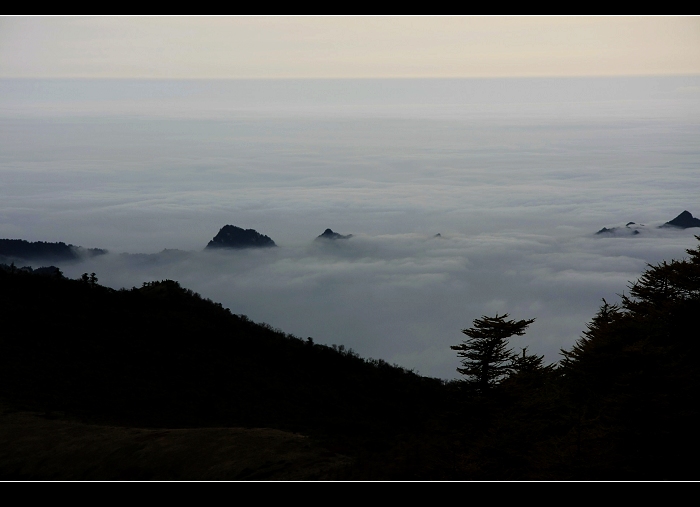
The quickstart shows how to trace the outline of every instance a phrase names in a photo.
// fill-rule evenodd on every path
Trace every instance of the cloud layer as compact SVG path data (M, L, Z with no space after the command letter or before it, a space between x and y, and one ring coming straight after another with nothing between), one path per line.
M150 255L112 254L62 268L67 276L77 278L83 272L97 272L101 282L114 287L138 286L145 280L174 279L239 313L302 337L312 336L317 342L345 344L365 356L383 358L418 370L423 374L453 379L457 361L449 346L461 342L460 330L471 325L473 318L507 312L515 318L538 318L526 336L512 340L516 349L527 345L530 351L545 355L549 361L557 361L560 347L571 347L604 298L612 303L643 270L647 262L682 257L684 250L696 243L690 231L656 230L644 237L604 238L591 236L549 236L520 233L498 233L469 236L460 234L432 237L416 234L374 236L358 235L348 240L316 242L311 240L304 246L282 246L275 249L190 252L172 250Z
M341 343L365 356L381 358L417 369L423 374L453 379L458 362L449 347L463 339L460 331L481 315L508 312L515 318L537 318L527 334L512 343L557 361L559 348L572 346L604 298L613 302L649 263L680 257L696 243L692 232L656 228L685 210L700 216L697 152L700 136L699 79L623 81L570 82L495 81L510 92L488 94L481 84L435 84L445 95L409 82L395 92L410 103L382 105L375 84L337 84L338 99L333 103L332 85L315 83L326 103L286 92L271 109L260 99L247 110L221 84L220 111L212 111L214 102L188 101L190 85L152 84L119 102L113 84L40 83L29 90L1 81L7 92L0 101L0 237L108 248L113 253L79 264L60 266L69 277L95 271L101 282L118 289L169 277L238 313L321 343ZM280 247L262 251L202 252L205 246L225 223L254 229L271 237ZM646 224L639 236L595 236L601 227L623 227L630 221ZM354 237L333 243L312 241L327 228ZM157 100L158 85L175 106L167 115ZM480 101L457 100L470 90ZM367 86L348 100L351 87ZM139 103L152 106L135 115Z

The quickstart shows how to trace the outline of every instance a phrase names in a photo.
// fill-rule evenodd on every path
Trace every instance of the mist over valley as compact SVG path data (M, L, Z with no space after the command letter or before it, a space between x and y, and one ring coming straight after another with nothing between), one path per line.
M517 319L537 318L526 334L512 342L553 362L578 339L603 299L615 302L647 264L684 256L699 230L658 228L686 210L698 217L697 141L700 137L700 82L696 77L554 79L305 81L249 82L0 80L0 238L55 242L105 249L109 253L56 265L71 279L94 271L102 284L115 288L139 286L144 282L173 279L239 314L316 342L342 344L367 357L377 357L443 379L456 378L457 359L451 349L473 318L507 312ZM278 248L204 251L206 246L226 223L270 237ZM632 220L641 234L595 235L603 227L623 231ZM329 228L349 239L314 241Z

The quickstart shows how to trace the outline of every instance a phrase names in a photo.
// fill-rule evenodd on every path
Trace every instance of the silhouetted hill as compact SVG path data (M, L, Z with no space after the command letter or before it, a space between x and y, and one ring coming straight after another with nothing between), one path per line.
M66 412L87 421L143 427L267 427L304 433L333 442L340 449L372 449L388 445L397 436L422 429L445 403L447 391L442 381L423 377L380 360L363 359L341 346L326 346L292 336L263 324L256 324L171 281L145 283L142 287L117 291L89 282L0 271L0 307L4 309L0 340L0 399L20 408L50 412Z
M0 261L9 262L16 260L22 260L29 261L38 259L55 262L62 261L74 261L84 257L90 257L107 253L106 250L95 248L88 249L61 242L29 242L25 240L17 239L0 239Z
M628 480L697 480L700 474L696 458L700 450L698 393L700 389L698 322L700 311L700 248L688 251L689 259L650 266L617 305L605 303L558 365L544 365L540 356L514 357L506 377L487 392L474 391L468 382L442 382L378 360L364 359L345 347L315 344L235 314L170 280L146 283L141 288L114 290L98 285L94 276L72 281L61 276L37 276L23 269L0 269L0 402L14 408L92 423L145 428L271 428L308 435L332 452L350 456L355 464L334 472L339 479ZM27 432L21 434L31 449L66 448L64 458L32 456L34 471L51 462L54 470L64 461L71 464L72 440L58 444L44 433L40 444ZM20 418L0 418L0 431L17 431L31 422ZM150 459L148 469L157 477L167 475L170 465L165 457L162 466ZM120 432L93 429L87 431L115 434L131 449L141 444ZM109 466L122 471L131 469L117 454ZM191 446L205 433L182 433ZM16 464L27 451L17 447L13 455ZM52 431L48 426L32 423L38 430ZM5 470L0 452L0 479ZM142 438L161 438L151 431ZM186 469L180 453L178 469Z
M322 239L328 240L347 239L351 238L353 234L346 235L342 235L327 228L323 233L316 238L317 240Z
M30 274L46 276L62 277L63 275L61 271L58 267L54 266L49 266L41 267L34 269L30 266L24 266L20 268L17 267L12 264L9 265L0 263L0 270L5 271L11 273L20 272Z
M673 227L685 229L686 228L700 227L700 219L693 217L691 213L685 210L674 219L662 225L661 227Z
M263 235L252 229L245 230L241 228L231 225L225 225L209 243L206 247L207 249L224 248L238 249L243 248L272 247L276 246L275 242L267 236Z

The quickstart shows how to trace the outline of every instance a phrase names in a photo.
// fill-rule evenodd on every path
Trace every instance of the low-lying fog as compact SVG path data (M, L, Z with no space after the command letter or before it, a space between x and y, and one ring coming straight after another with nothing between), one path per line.
M95 271L101 283L118 289L169 277L238 313L316 342L344 344L366 357L382 358L435 377L456 378L457 356L448 347L460 342L474 318L508 311L514 319L537 318L525 336L511 339L516 351L525 346L552 362L579 337L604 298L612 303L649 264L686 255L700 229L674 230L656 228L686 209L699 217L700 78L599 79L325 82L240 83L0 81L0 238L55 241L109 249L111 254L60 267L69 278ZM227 223L269 235L279 248L229 251L202 251L210 239ZM623 226L630 221L646 225L638 235L595 235L601 227ZM327 228L353 237L345 240L313 241Z

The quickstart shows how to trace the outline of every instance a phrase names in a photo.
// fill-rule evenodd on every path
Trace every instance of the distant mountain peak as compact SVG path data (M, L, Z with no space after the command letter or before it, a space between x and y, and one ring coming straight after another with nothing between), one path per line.
M685 210L671 221L665 223L660 227L673 227L685 229L685 228L700 227L700 219L694 218L690 212Z
M333 231L329 228L327 228L323 233L316 238L317 239L327 239L331 240L344 239L348 239L352 237L352 234L346 235L342 235L338 233Z
M232 225L224 225L214 238L207 244L206 249L228 248L230 249L274 247L278 245L269 237L261 234L253 229L245 229Z
M596 232L596 235L613 236L620 236L637 235L644 228L644 224L639 224L630 221L623 226L609 228L605 227ZM682 229L700 227L700 219L694 218L690 212L685 210L672 220L665 223L658 227L663 228L671 228Z
M605 227L596 232L596 235L604 235L620 237L621 236L632 236L639 235L640 233L639 227L644 227L643 224L639 224L639 226L633 222L629 222L623 227L613 227L609 228ZM633 224L636 227L632 227Z
M4 261L10 262L14 259L20 260L33 260L66 261L75 261L85 258L106 254L107 250L96 248L85 248L62 242L46 242L42 241L32 242L20 239L0 239L0 258Z

